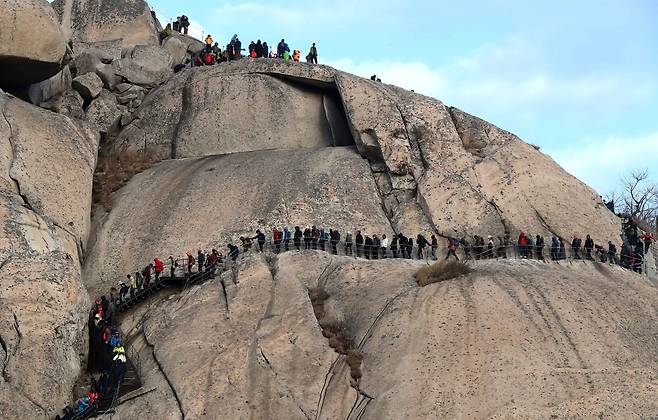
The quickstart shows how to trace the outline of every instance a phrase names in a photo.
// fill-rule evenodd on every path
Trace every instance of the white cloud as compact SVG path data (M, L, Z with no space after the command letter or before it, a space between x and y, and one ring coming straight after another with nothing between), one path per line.
M612 190L618 185L620 177L632 170L648 168L655 168L655 160L658 155L658 131L647 135L633 138L615 137L610 137L603 139L586 139L581 144L565 148L549 154L562 166L571 173L602 193ZM652 173L655 178L658 174Z
M357 63L350 59L340 59L326 63L331 66L342 70L351 73L367 78L374 74L381 78L383 82L430 95L437 96L436 93L442 91L445 86L445 81L441 74L434 70L424 63L416 61L369 61Z
M433 67L421 61L385 60L357 62L351 59L338 59L327 63L341 69L366 77L376 73L383 81L430 95L450 104L469 110L495 109L499 111L528 113L530 108L538 111L560 107L566 109L576 109L586 112L615 112L649 98L656 91L657 83L651 80L639 80L630 75L598 72L566 77L558 73L546 64L548 60L538 48L517 37L513 37L499 44L486 44L446 65Z

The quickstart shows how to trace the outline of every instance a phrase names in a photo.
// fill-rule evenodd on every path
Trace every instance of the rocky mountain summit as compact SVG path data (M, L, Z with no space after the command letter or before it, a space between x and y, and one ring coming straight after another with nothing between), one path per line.
M246 59L204 67L173 69L204 48L200 41L175 32L160 43L159 24L144 1L2 0L0 39L0 163L0 212L2 219L0 267L0 418L48 418L74 399L88 347L86 325L90 301L157 256L179 255L188 250L218 248L258 228L315 224L345 232L436 234L439 238L528 233L566 238L590 233L597 243L621 242L621 221L600 202L598 194L567 172L546 155L509 132L435 99L319 65L271 59ZM412 276L425 262L399 260L369 261L308 250L283 254L246 254L217 278L183 291L157 295L124 315L120 326L138 363L144 392L115 407L119 418L292 418L309 419L492 418L655 417L658 413L658 291L652 278L596 262L572 261L554 263L520 260L475 261L471 274L420 289ZM345 326L362 356L358 371L330 344L323 326L329 322ZM121 174L112 162L130 158L141 173ZM312 294L320 287L324 292L322 312ZM105 187L107 203L93 199ZM115 186L100 185L114 178Z

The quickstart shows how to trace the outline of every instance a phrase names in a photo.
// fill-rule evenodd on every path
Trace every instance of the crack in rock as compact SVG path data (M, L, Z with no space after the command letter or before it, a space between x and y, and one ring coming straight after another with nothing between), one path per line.
M151 343L149 341L142 327L141 332L147 346L151 349L151 353L153 358L155 362L170 388L175 398L179 410L181 415L181 418L185 419L185 414L183 410L182 403L174 386L157 357L155 346Z

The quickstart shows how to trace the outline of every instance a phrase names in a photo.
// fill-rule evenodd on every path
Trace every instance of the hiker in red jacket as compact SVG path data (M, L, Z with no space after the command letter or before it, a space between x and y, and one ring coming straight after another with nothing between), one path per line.
M518 240L519 251L521 256L521 258L527 258L527 250L528 240L524 232L520 232L520 234Z
M274 250L277 255L280 251L280 246L282 238L282 234L278 229L277 227L273 227L272 233L273 235L273 240L275 249Z
M161 274L165 267L164 262L158 258L154 258L155 270L155 278L156 284L158 283L160 278Z

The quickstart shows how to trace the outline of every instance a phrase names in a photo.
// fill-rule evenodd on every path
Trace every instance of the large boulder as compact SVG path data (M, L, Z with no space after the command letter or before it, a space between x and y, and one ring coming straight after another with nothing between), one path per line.
M590 263L569 265L531 261L479 261L471 274L421 289L412 276L425 262L393 260L369 261L310 251L285 253L279 256L248 256L220 278L149 305L124 318L123 329L131 332L133 350L139 353L145 388L155 391L116 407L121 419L145 415L160 418L200 418L220 411L225 418L310 419L575 418L651 418L658 410L658 356L656 352L658 291L636 274L617 267L597 267ZM359 367L360 379L355 381L346 356L334 352L321 325L340 325L363 357ZM309 290L321 285L328 297L320 311L309 297Z
M140 44L158 45L159 41L158 33L148 5L144 0L122 0L100 1L70 0L55 0L52 5L59 18L65 34L76 43L92 43L121 40L123 48L129 47Z
M122 110L119 105L115 96L107 90L103 89L99 96L90 103L86 111L86 120L96 126L102 135L106 135L113 126L117 126L122 115Z
M122 59L113 61L114 70L116 74L120 76L127 81L134 84L153 87L163 83L170 78L173 73L173 68L174 60L169 52L165 49L159 46L139 45L128 50L128 54Z
M96 73L87 73L73 79L72 84L72 88L78 92L82 96L85 101L90 101L97 97L100 93L103 87L103 82L100 78Z
M173 64L179 64L184 62L188 56L187 48L185 44L179 39L175 37L168 37L163 43L163 47L169 52L173 60Z
M61 30L51 7L46 0L0 0L0 29L0 88L19 88L27 86L33 83L42 81L58 73L61 63L66 52L66 40Z
M84 118L84 112L83 108L84 100L78 92L72 89L69 89L61 94L47 101L40 104L40 107L44 108L71 118L80 119Z
M596 192L566 172L550 158L512 134L434 99L398 88L364 79L323 66L272 60L242 60L232 63L191 69L176 75L168 82L147 96L131 122L110 146L116 151L148 149L149 154L159 159L192 157L270 149L293 149L355 144L360 154L369 161L386 212L398 232L434 232L444 236L467 237L475 234L501 236L506 232L516 237L520 231L547 236L556 235L569 241L574 233L580 235L592 234L597 243L620 242L620 220L603 206Z
M48 79L38 83L33 84L29 87L28 94L31 103L38 105L54 97L62 94L67 90L71 89L72 83L72 75L69 67L67 64L60 72Z
M66 117L0 94L0 146L2 150L0 164L0 232L2 271L0 278L1 301L0 310L0 335L2 342L0 354L0 412L5 419L32 418L47 418L70 399L70 392L80 373L79 354L83 352L84 334L90 300L80 279L80 266L87 243L91 204L92 182L99 139L93 130Z

